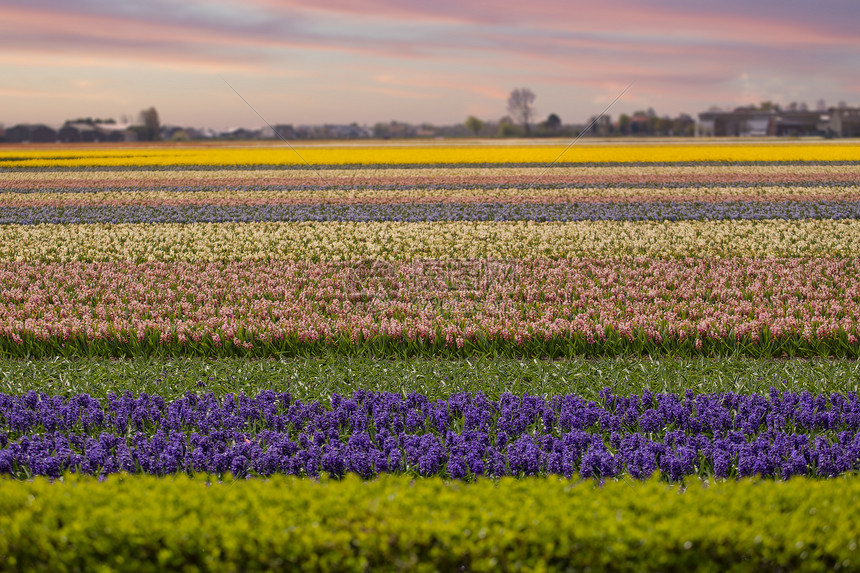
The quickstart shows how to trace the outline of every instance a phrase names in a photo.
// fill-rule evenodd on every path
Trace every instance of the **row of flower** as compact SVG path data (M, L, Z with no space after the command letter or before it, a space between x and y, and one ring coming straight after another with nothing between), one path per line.
M174 167L208 165L302 165L306 162L317 165L387 165L490 164L549 165L554 162L583 164L600 163L721 162L766 162L857 161L860 157L860 144L834 142L752 143L732 143L668 143L625 145L579 145L574 147L557 144L514 145L432 144L401 145L299 146L300 154L282 145L265 145L245 147L199 147L84 149L72 148L28 151L25 155L16 149L0 151L0 164L6 168L31 167L78 167L86 169L99 166L159 166Z
M589 346L598 353L635 350L639 352L671 348L711 352L741 350L767 355L787 353L857 355L860 350L860 258L833 259L731 258L658 259L642 258L621 260L589 259L572 260L361 262L321 263L277 261L218 263L0 263L0 332L3 351L12 354L48 354L66 345L79 344L111 353L124 350L154 351L150 346L187 346L189 351L205 353L224 345L262 355L325 345L381 345L391 351L412 351L421 347L489 350L515 347L537 353L568 354Z
M535 157L560 150L545 146L492 146L308 147L312 162L329 166L320 171L288 165L298 156L289 150L273 148L55 150L8 157L0 174L0 351L8 355L194 353L272 355L336 347L351 353L369 348L383 353L464 352L509 352L539 355L747 351L756 355L858 355L860 220L858 147L846 144L657 145L583 147L580 166L544 166ZM16 167L18 160L39 163L44 170ZM285 169L252 169L275 163ZM76 170L77 161L95 170Z
M255 397L227 395L220 400L213 395L191 394L169 403L157 396L111 396L104 404L84 394L67 399L31 393L21 396L0 395L0 474L57 476L68 471L103 475L122 471L161 474L201 472L268 475L275 473L306 475L356 473L366 478L385 472L448 476L455 479L552 474L603 477L627 475L644 480L658 471L673 480L709 474L719 478L759 475L786 478L797 475L829 477L860 470L860 399L854 394L825 397L771 390L770 396L725 394L651 394L620 396L604 389L596 403L571 395L546 398L505 394L494 402L482 394L459 394L434 402L421 395L379 394L357 391L352 397L332 396L330 404L295 402L288 393L265 392Z
M89 205L0 207L0 225L74 224L267 222L334 221L364 222L381 221L407 222L460 221L553 221L557 222L606 221L759 220L860 219L860 201L768 201L705 202L691 201L657 201L641 203L483 203L438 203L328 204L292 205L288 204L224 205L199 204L183 205Z
M59 171L0 169L0 194L9 191L100 189L106 188L181 187L203 185L216 188L253 185L258 187L277 186L299 189L307 187L324 190L329 187L377 187L381 186L426 187L469 187L515 186L527 188L540 185L588 186L739 185L785 185L816 184L832 182L851 183L860 179L860 164L854 163L818 163L811 165L760 164L696 165L663 164L650 166L600 165L589 166L513 167L503 165L488 167L431 167L325 168L316 173L307 168L291 167L276 169L248 169L242 166L215 166L211 169L186 169L179 171L167 169L129 170L124 169Z
M777 185L737 184L731 186L701 183L693 185L677 184L662 186L634 185L611 185L594 186L573 184L532 186L439 184L430 186L385 185L344 187L268 186L185 186L148 188L140 187L78 187L47 191L33 189L0 193L0 207L88 206L143 205L278 205L350 204L455 203L464 204L497 202L554 204L559 203L668 202L694 202L855 201L860 199L860 189L856 184L828 183Z
M0 225L0 261L174 261L283 260L333 261L343 260L504 259L548 258L569 260L586 257L628 258L644 256L662 258L685 257L857 257L860 253L860 220L854 219L689 221L480 222L297 222L120 224Z

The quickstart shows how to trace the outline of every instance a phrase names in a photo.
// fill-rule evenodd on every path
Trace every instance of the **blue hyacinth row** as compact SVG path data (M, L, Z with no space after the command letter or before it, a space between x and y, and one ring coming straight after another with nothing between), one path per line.
M267 391L253 397L238 395L188 394L169 403L157 395L112 395L103 402L84 394L66 398L30 392L24 395L0 394L0 474L58 476L67 471L103 475L124 471L161 475L183 472L232 473L237 476L281 473L299 475L356 473L367 478L384 472L447 476L455 479L552 474L601 478L624 475L643 480L658 471L674 481L701 474L720 478L757 475L784 478L797 475L829 477L860 470L860 400L855 393L826 396L771 390L769 396L726 393L616 395L605 389L594 402L572 395L547 398L506 394L492 401L483 394L460 393L436 402L424 396L357 391L351 398L334 394L329 403L295 401L290 394Z
M15 224L176 223L347 221L357 222L386 221L416 222L421 221L638 221L716 220L813 219L860 219L860 201L804 201L668 202L597 203L557 203L551 204L529 203L428 203L269 205L164 205L0 207L0 224Z

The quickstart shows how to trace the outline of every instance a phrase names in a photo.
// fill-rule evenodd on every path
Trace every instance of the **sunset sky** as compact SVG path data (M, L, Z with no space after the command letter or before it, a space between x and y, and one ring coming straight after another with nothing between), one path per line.
M856 0L721 0L600 1L536 0L509 3L485 0L224 0L220 1L102 0L0 0L0 123L42 122L58 126L66 119L86 116L136 119L140 110L155 105L164 124L216 128L262 126L262 122L222 80L228 80L269 122L300 124L399 121L449 124L461 122L469 115L492 121L506 114L506 100L513 87L529 87L535 94L538 120L553 112L569 123L583 122L602 111L631 81L634 85L610 111L611 116L651 106L660 114L697 113L713 105L728 107L770 100L783 104L796 102L860 105L860 3Z

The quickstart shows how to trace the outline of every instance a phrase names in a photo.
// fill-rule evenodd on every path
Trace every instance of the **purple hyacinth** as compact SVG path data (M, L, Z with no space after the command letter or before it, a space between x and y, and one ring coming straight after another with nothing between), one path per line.
M435 402L424 396L357 391L351 396L333 395L327 403L298 401L289 394L266 391L256 396L189 393L170 402L154 395L111 395L102 402L84 394L66 398L30 392L23 395L0 394L0 473L24 477L32 475L58 476L68 471L102 475L123 471L162 475L183 472L232 473L236 475L270 475L276 473L313 476L323 472L339 477L350 471L367 478L386 472L447 476L458 480L485 477L578 474L599 479L625 474L643 480L657 472L674 481L701 474L722 478L759 475L785 479L797 475L830 477L860 469L860 401L855 393L824 395L771 391L767 395L709 394L652 394L620 396L605 388L593 402L574 395L547 398L504 394L492 401L483 394L460 393Z

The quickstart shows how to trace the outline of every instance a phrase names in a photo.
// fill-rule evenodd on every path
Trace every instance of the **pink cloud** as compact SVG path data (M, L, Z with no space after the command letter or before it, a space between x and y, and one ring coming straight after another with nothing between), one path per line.
M407 74L388 74L378 74L373 78L377 83L395 86L437 90L442 89L456 91L464 91L477 94L489 98L499 100L506 100L510 92L491 85L481 84L476 84L459 74L452 78L450 74L445 76L438 74Z
M834 22L840 22L838 14L834 17L832 7L810 4L806 10L792 19L781 3L772 3L773 9L761 14L754 13L746 2L721 2L718 9L702 9L688 2L667 3L655 2L644 3L627 0L604 0L600 2L590 2L559 0L532 0L528 2L500 4L483 0L439 0L431 3L421 0L364 0L360 2L349 0L248 0L254 4L265 6L276 11L286 6L291 10L349 15L353 17L435 22L487 26L505 25L585 33L597 31L603 34L645 36L664 38L712 39L721 42L768 45L860 45L860 39L851 25L834 30ZM860 9L847 4L852 16L860 18ZM823 20L820 15L829 10L832 14Z
M400 40L371 41L313 35L299 32L283 34L274 30L198 22L185 22L70 11L19 7L4 9L3 21L0 25L0 45L19 52L96 54L104 58L131 58L170 65L180 62L193 65L242 62L251 64L270 61L277 57L268 50L281 49L327 51L347 51L357 54L388 56L395 53L402 57L415 55L413 43Z
M380 94L397 98L403 98L412 100L415 99L421 100L438 99L438 96L430 93L386 86L372 85L353 85L350 89L366 92Z
M692 3L681 4L670 8L660 7L658 3L647 3L612 0L584 4L572 3L566 4L545 0L534 0L517 6L522 11L516 15L555 29L584 32L595 29L620 35L671 39L676 38L694 40L693 44L706 40L747 45L799 45L808 44L831 45L860 45L860 39L856 34L836 31L816 26L808 21L788 21L778 10L762 18L743 10L733 10L728 4L722 4L719 9L696 9Z
M696 69L705 61L723 61L724 66L738 65L734 58L744 58L752 64L770 65L790 58L796 66L798 53L786 54L786 46L828 47L844 51L860 45L860 35L836 33L798 22L728 13L701 13L687 8L670 10L621 1L583 4L537 0L503 7L475 0L427 3L380 0L359 3L346 0L290 1L248 0L249 4L265 10L259 21L233 22L226 18L192 20L178 14L154 12L145 16L78 11L63 7L10 6L4 10L0 47L36 52L97 53L103 57L133 58L149 61L215 65L219 62L261 64L280 60L282 50L330 52L390 59L446 59L452 63L484 63L487 58L524 57L582 67L574 58L591 58L605 69L622 61L643 62L650 68L677 67L697 58ZM398 31L402 23L422 27L426 18L453 25L403 38ZM376 34L361 34L361 26L348 26L349 17L386 21ZM334 22L319 21L319 13L340 17ZM518 25L515 34L508 27Z
M848 91L845 95L806 95L811 102L821 96L836 101L857 93L860 66L855 58L860 42L852 23L860 20L860 5L854 0L833 0L828 10L793 2L725 0L706 9L686 0L657 0L647 3L618 0L595 2L544 0L505 4L483 0L365 0L224 0L218 3L194 0L184 3L155 0L107 3L96 0L5 0L0 26L0 61L22 69L90 69L113 66L118 70L142 63L147 75L179 69L187 76L228 72L253 77L257 86L275 78L302 78L302 95L318 102L334 102L336 92L355 109L367 110L376 105L387 116L398 100L432 99L458 115L469 109L497 109L500 115L511 87L528 84L538 93L541 108L570 109L593 108L593 102L609 101L631 80L635 85L622 104L679 106L682 102L727 104L758 94L767 99L824 89ZM15 83L15 89L45 91L45 85ZM108 84L103 91L120 93L121 87ZM261 87L258 98L276 98ZM750 80L738 80L746 72Z

